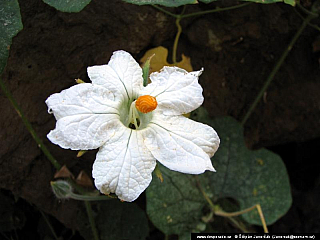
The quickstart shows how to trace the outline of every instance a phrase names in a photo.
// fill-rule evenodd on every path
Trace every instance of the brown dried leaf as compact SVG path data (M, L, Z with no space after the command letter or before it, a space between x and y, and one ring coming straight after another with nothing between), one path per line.
M61 169L55 173L54 177L55 179L58 178L70 178L74 179L74 175L70 172L66 165L63 165L63 167L61 167Z
M168 50L164 47L160 46L159 47L153 48L147 51L144 56L140 59L140 62L143 63L151 56L155 53L155 55L150 63L150 73L159 71L165 66L176 66L184 69L189 72L193 71L193 69L191 63L191 59L183 54L182 55L182 61L181 61L176 64L169 64L167 61L168 54Z

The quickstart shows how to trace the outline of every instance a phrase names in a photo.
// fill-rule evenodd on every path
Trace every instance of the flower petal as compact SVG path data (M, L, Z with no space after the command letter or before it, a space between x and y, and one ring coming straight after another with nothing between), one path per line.
M117 93L116 96L121 97L125 99L131 99L136 97L137 92L139 92L142 87L143 81L142 74L142 70L139 65L130 54L124 51L120 50L113 53L108 65L105 65L88 67L87 71L88 75L94 85L95 84L100 85L112 92Z
M210 158L214 155L218 148L220 143L219 137L215 130L211 127L205 124L197 122L183 116L167 116L160 114L154 114L152 119L152 123L159 125L164 128L168 131L177 135L183 138L192 142L202 149L204 152L208 154Z
M75 150L85 150L98 148L108 139L110 135L114 134L113 127L115 121L119 121L119 114L117 108L120 103L113 101L115 96L102 87L93 85L88 83L82 83L84 84L79 84L62 91L62 92L51 95L46 101L50 113L53 113L57 120L56 128L47 135L50 141L58 145L63 148Z
M196 130L197 125L193 125L189 130L196 134L193 140L191 134L188 133L176 124L169 123L161 125L152 121L146 129L141 130L143 136L147 147L155 158L162 164L172 170L192 174L198 174L202 173L206 170L215 171L213 167L209 155L204 151L208 151L207 142L206 144L207 139L201 139ZM198 132L204 131L202 129ZM189 121L184 123L190 123ZM200 143L200 146L196 145ZM178 118L176 118L177 122ZM173 129L177 128L177 130Z
M192 111L199 107L203 102L204 99L202 93L203 89L198 82L198 78L201 74L203 70L198 71L194 72L188 72L183 69L176 67L165 67L159 72L155 72L150 75L151 83L144 88L141 95L150 95L156 97L158 104L158 108L162 110L164 115L179 115L187 113Z
M93 166L93 177L95 180L96 187L104 194L114 193L122 200L132 202L148 187L152 179L152 172L155 168L156 162L149 150L145 146L140 131L136 131L129 128L121 127L112 138L111 138L100 148Z

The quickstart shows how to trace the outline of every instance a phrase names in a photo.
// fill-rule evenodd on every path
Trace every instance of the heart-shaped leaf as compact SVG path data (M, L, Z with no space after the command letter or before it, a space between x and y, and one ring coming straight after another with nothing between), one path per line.
M188 4L194 4L199 2L196 0L151 0L123 0L123 1L134 4L140 5L155 4L162 5L168 7L176 7Z
M43 0L44 2L60 11L65 12L79 12L92 1L90 0Z
M154 174L152 182L147 191L147 213L154 225L166 234L182 234L185 232L189 232L197 229L197 226L201 221L202 214L201 209L206 205L205 200L198 190L196 180L193 176L172 171L159 164L158 166L161 171L164 181L161 183L159 179Z
M20 10L18 1L16 0L1 0L0 3L0 74L2 73L7 61L9 53L10 46L12 42L12 39L23 27L21 20Z
M230 117L226 117L214 120L210 120L202 107L195 113L194 118L210 125L215 128L219 135L221 140L221 144L218 151L212 160L217 172L213 174L206 174L211 192L215 199L230 197L238 201L240 205L240 209L245 209L257 204L261 205L267 224L272 224L287 212L292 202L289 179L284 163L280 157L269 150L263 149L252 151L245 146L243 135L243 130L239 122ZM256 210L243 215L246 221L251 224L261 224L261 220Z
M223 198L233 198L238 202L241 210L260 204L262 208L267 224L272 224L287 212L292 202L288 176L284 164L279 156L265 149L253 151L247 149L244 143L242 127L237 121L229 117L220 118L215 120L209 119L204 109L200 108L192 115L194 119L211 125L218 133L221 140L221 144L215 156L212 158L213 164L217 171L217 173L207 172L197 177L179 173L168 170L163 167L160 168L163 174L164 182L160 183L158 179L154 178L150 186L147 190L147 212L153 224L166 234L181 234L187 231L199 231L201 222L202 212L205 205L205 200L197 186L197 180L201 185L204 190L214 203ZM261 225L261 220L256 210L243 215L243 217L248 223Z
M293 0L240 0L243 1L252 2L256 3L267 4L281 2L283 2L293 6L295 6L295 2L297 1ZM217 1L218 0L200 0L200 2L209 3Z
M123 0L123 1L134 4L140 5L155 4L162 5L168 7L176 7L188 4L195 4L199 2L196 0L153 0L155 1L147 0ZM244 1L258 3L266 4L271 3L283 2L293 6L295 6L296 0L241 0ZM205 3L209 3L217 1L218 0L198 0L201 2Z

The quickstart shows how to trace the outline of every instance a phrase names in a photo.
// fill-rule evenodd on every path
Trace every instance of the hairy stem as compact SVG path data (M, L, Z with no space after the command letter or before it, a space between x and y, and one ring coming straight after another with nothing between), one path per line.
M88 217L92 231L93 232L94 240L99 240L99 235L98 231L96 227L95 221L93 215L92 208L90 202L86 201L84 201Z
M222 211L215 211L215 215L219 216L228 217L233 217L238 216L251 211L255 209L257 209L262 225L265 233L268 233L268 229L266 223L260 204L257 204L253 206L246 209L235 212L229 213Z
M252 4L250 3L243 3L245 4L241 4L229 7L222 8L218 8L210 10L196 12L194 13L186 14L182 16L181 17L181 18L185 18L197 16L202 15L213 13L225 11L231 10L243 7Z
M197 176L195 176L196 182L201 193L209 205L211 209L211 210L215 215L225 217L229 219L232 223L242 231L244 232L248 232L249 231L232 217L238 216L253 210L256 208L258 212L265 233L268 233L268 229L266 223L260 204L257 204L249 208L235 212L229 213L225 212L215 205L214 204L203 189L203 188Z
M56 234L54 229L49 220L43 212L43 211L39 209L39 210L41 214L48 226L51 232L56 240L59 240L58 236Z
M61 166L58 162L49 151L38 136L30 123L23 113L20 107L14 98L11 93L6 87L4 83L0 77L0 86L6 96L9 100L16 111L22 120L22 121L31 135L38 145L38 146L49 160L52 164L57 170L60 170ZM89 202L85 201L86 208L90 224L93 232L94 238L95 240L99 240L98 232L95 225L93 217L92 212L91 206Z
M246 114L241 122L242 126L244 125L252 113L263 96L264 93L267 89L274 78L275 74L276 74L286 58L289 53L299 37L305 28L314 17L315 19L315 14L310 14L304 20L302 24L282 54L279 60L278 60L263 86Z
M174 65L178 64L177 63L177 59L176 57L177 53L177 49L180 36L182 32L182 28L180 24L180 22L181 18L179 16L176 20L177 31L173 46L172 59Z
M175 18L176 18L180 15L174 14L172 13L158 6L159 5L152 4L151 6L164 13Z
M58 170L62 167L61 166L58 162L51 154L40 138L38 136L33 128L31 124L25 116L21 109L9 90L7 88L4 83L2 79L0 77L0 86L2 90L6 96L9 100L21 119L27 129L39 147L48 159L57 170Z

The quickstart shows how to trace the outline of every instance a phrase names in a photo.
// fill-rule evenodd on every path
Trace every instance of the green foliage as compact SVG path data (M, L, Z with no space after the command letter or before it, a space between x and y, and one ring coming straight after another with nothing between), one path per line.
M0 74L2 73L7 61L9 53L10 46L12 42L12 39L23 27L21 20L20 10L19 5L17 0L1 0L0 3Z
M135 203L129 203L121 202L117 199L106 202L101 202L98 206L98 213L96 221L100 236L100 240L108 240L127 239L136 240L145 239L148 235L149 231L148 226L148 221L144 211L139 208Z
M205 200L200 191L196 183L197 179L208 196L216 203L219 199L232 198L238 202L241 210L257 204L261 205L267 224L272 224L287 212L292 202L288 176L284 164L279 156L265 149L254 151L248 150L244 144L242 127L237 121L229 117L212 120L208 118L204 109L199 109L192 117L197 120L208 124L215 128L219 135L221 140L221 144L215 156L212 158L213 164L217 171L216 173L208 172L196 177L191 175L183 174L171 171L163 167L161 169L165 181L162 183L155 177L147 191L147 212L154 225L167 234L181 234L186 231L199 231L201 226L201 219L206 213L204 212ZM251 224L256 224L261 225L261 221L256 210L243 215L244 220Z
M199 109L196 113L195 119L211 125L218 133L221 140L221 144L216 154L213 158L213 165L216 167L217 173L211 174L206 173L205 175L209 180L208 186L217 201L218 198L231 197L237 200L240 205L240 209L248 208L258 203L261 205L267 224L271 224L285 214L291 205L292 200L291 197L290 185L286 169L280 157L270 151L263 149L252 151L247 149L244 142L243 135L243 130L240 123L230 117L225 117L214 121L207 118L204 109ZM253 211L243 215L244 219L251 224L261 224L257 211Z
M195 0L153 0L155 1L149 0L122 0L133 4L141 5L152 4L157 4L162 5L168 7L176 7L188 4L194 4L199 2ZM296 0L241 0L243 1L259 3L266 4L270 3L283 2L289 4L293 6L295 5ZM205 3L209 3L217 1L218 0L198 0L201 2Z
M92 1L90 0L43 0L44 2L60 11L65 12L79 12Z
M295 6L296 0L241 0L244 1L258 3L267 4L281 2L283 2L290 5ZM200 0L204 2L205 1L211 2L210 1L210 0ZM212 0L213 1L215 0Z
M123 0L123 1L134 4L139 5L155 4L162 5L168 7L176 7L188 4L193 4L197 3L197 0Z
M171 171L158 163L160 169L164 180L162 184L159 179L153 173L153 180L151 184L147 189L147 213L154 225L166 234L182 234L187 231L197 230L197 224L201 224L202 209L205 205L205 200L198 190L194 176Z
M151 58L154 56L152 56L148 58L145 62L142 69L143 75L143 86L147 86L149 77L150 64Z

